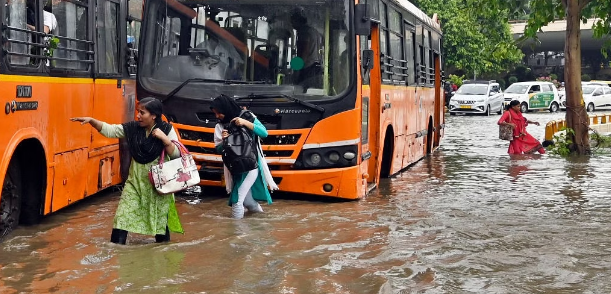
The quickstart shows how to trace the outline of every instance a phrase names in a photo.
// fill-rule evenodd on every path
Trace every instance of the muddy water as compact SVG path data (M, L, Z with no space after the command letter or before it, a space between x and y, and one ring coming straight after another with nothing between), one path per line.
M191 198L176 198L186 234L173 234L170 244L159 245L150 237L130 234L128 247L108 243L114 211L118 202L118 191L105 193L44 219L41 225L20 228L0 246L0 293L611 293L611 233L610 156L599 155L583 160L568 161L547 155L510 158L506 155L507 143L497 139L496 116L486 117L449 116L442 148L404 173L386 181L369 198L355 202L326 202L285 197L264 208L267 213L235 221L229 218L230 210L222 196L208 196L196 202ZM528 118L544 123L564 114L535 113ZM529 131L538 138L543 137L544 127L530 126Z

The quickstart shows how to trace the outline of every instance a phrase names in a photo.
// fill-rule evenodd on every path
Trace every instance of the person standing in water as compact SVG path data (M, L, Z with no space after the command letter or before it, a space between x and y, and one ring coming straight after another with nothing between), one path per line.
M89 124L104 136L110 138L126 138L132 158L128 177L124 186L114 220L111 236L111 242L119 244L126 244L128 232L155 236L156 242L170 242L170 231L179 233L183 233L175 205L174 194L160 195L150 181L148 174L151 166L157 164L162 150L169 155L166 159L172 159L180 157L180 150L171 141L179 141L175 131L169 123L162 121L162 103L154 98L143 98L139 103L137 121L112 125L90 117L75 117L70 120L84 124Z

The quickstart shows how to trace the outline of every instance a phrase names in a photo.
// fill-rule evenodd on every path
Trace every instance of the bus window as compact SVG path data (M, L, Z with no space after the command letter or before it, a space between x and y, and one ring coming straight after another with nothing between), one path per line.
M407 65L407 63L404 59L404 54L402 28L402 19L401 14L394 9L389 9L389 28L390 32L389 34L390 54L392 57L391 63L392 79L394 84L405 85Z
M360 36L360 43L361 55L364 50L370 50L371 48L371 37L370 35L368 36ZM361 72L362 84L365 85L369 85L370 83L370 74L371 70L364 70L361 63ZM360 65L360 60L359 63Z
M88 18L88 4L87 0L76 0L72 1L52 1L52 11L56 18L58 23L56 36L59 36L59 46L54 52L55 61L52 67L66 69L70 69L83 71L87 71L93 62L93 42L91 42L88 32L89 27Z
M299 5L288 2L282 5L272 5L262 0L252 2L248 5L229 5L224 1L207 1L206 5L192 4L193 18L168 12L162 4L145 21L150 25L146 30L146 43L142 43L148 50L139 57L144 59L139 70L142 74L139 78L145 87L158 93L168 93L178 85L188 79L198 78L222 81L227 80L272 85L277 86L269 89L281 89L296 95L308 97L335 96L348 88L347 82L337 77L337 71L353 65L342 61L341 54L355 51L348 42L355 39L348 33L349 24L348 9L343 3L333 1L321 6L314 3ZM186 93L193 85L189 85L181 91L181 95L191 95ZM198 98L200 93L193 92Z
M129 75L135 75L137 72L137 67L138 49L140 37L140 31L142 19L142 0L129 0L128 3L127 30L127 57L126 64Z
M408 85L413 85L416 81L416 59L414 54L415 42L415 28L410 25L406 25L405 30L406 56L408 71L408 78L407 76Z
M119 74L119 45L118 28L117 24L119 19L119 4L117 3L106 0L97 0L97 29L98 73L103 74Z
M423 66L424 74L423 72L424 76L423 82L426 84L430 84L431 82L430 78L429 69L433 67L430 63L430 33L427 29L423 29L423 42L424 46L423 51L423 60L422 60L424 67Z
M37 55L39 47L33 45L39 38L37 34L33 33L36 29L38 21L36 10L37 5L35 1L20 1L11 1L6 4L5 11L6 15L5 19L7 27L3 31L3 42L2 47L6 49L6 54L8 57L8 62L13 65L23 66L34 65L35 62L30 62L32 55Z

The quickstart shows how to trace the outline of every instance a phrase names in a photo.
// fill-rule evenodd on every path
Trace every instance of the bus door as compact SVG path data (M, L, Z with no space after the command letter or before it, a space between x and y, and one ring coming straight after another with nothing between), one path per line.
M377 186L379 182L381 160L380 131L380 121L382 110L382 104L380 96L381 90L380 61L379 39L380 33L379 25L372 22L371 32L369 36L360 36L360 68L362 84L361 88L362 114L362 133L361 142L362 148L361 152L362 156L362 173L367 173L367 190L369 191Z
M120 106L126 105L123 86L124 80L123 74L127 71L124 61L126 42L126 27L125 23L126 15L125 1L113 0L95 0L96 13L94 31L97 61L95 68L94 103L92 116L110 123L118 123L126 121L126 109ZM100 159L99 168L99 177L97 189L106 188L120 176L119 167L120 163L118 155ZM118 153L119 146L115 144L116 140L104 137L92 129L92 137L91 150L94 154L100 148L111 145L116 148ZM128 119L133 120L133 116Z

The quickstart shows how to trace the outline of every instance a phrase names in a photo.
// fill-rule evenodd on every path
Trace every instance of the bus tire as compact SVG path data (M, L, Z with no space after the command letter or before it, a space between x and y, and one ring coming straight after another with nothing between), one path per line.
M4 179L0 202L0 240L1 240L13 231L18 226L21 212L21 203L23 192L23 186L21 165L17 157L14 155L10 162Z
M394 150L394 133L391 127L388 127L384 138L384 142L382 154L382 161L380 171L380 178L389 178L391 175L392 162Z
M427 130L427 142L426 146L427 150L426 154L428 155L432 153L433 147L433 137L434 133L433 128L433 123L432 118L430 118Z

